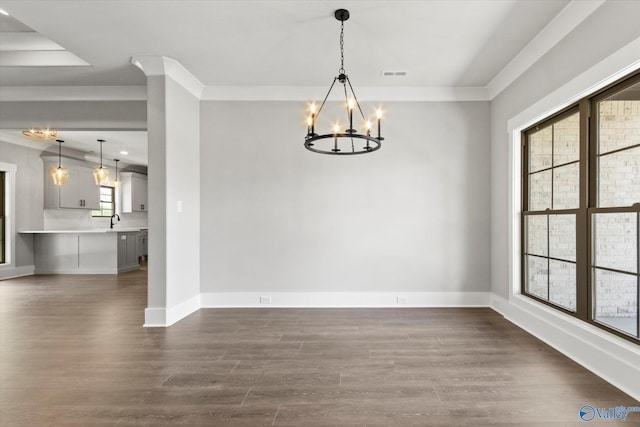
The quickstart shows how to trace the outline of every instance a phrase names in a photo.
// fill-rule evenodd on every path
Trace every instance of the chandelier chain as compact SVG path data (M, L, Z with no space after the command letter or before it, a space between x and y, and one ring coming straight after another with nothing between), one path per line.
M341 68L339 69L339 73L341 74L345 74L344 63L344 21L341 22L340 44L341 64Z

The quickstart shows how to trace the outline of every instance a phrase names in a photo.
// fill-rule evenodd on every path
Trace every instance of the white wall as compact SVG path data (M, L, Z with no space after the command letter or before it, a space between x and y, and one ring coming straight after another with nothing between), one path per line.
M145 326L168 326L200 308L200 207L199 120L200 102L196 94L191 90L193 85L198 86L198 82L181 66L171 59L162 57L141 57L135 61L147 76L148 103L147 107L149 150L148 183L149 223L149 268L147 306L145 313Z
M40 229L43 225L42 211L43 201L43 163L39 156L41 151L0 141L0 162L17 165L15 189L15 230ZM15 243L15 267L22 267L33 266L34 261L33 254L33 240L31 235L23 235L18 234L14 235Z
M92 217L90 210L80 209L46 209L44 212L44 229L49 230L89 229L102 229L110 227L110 217ZM148 226L147 216L147 212L122 213L118 212L120 218L119 222L115 222L115 228L134 228L138 227L143 228ZM122 205L116 196L116 207L119 211Z
M485 102L399 102L385 104L388 115L383 124L383 135L387 138L381 150L367 155L339 157L311 153L303 148L305 102L201 102L201 201L202 205L201 272L203 293L249 292L481 292L490 290L489 192L489 105Z
M200 144L199 133L200 101L180 84L170 77L166 77L165 91L167 100L166 109L166 205L167 301L167 307L173 307L199 297L200 289L200 169L199 154Z
M519 295L519 237L519 137L518 128L534 122L587 95L618 76L620 72L640 66L640 27L637 20L640 15L640 2L608 1L546 54L491 103L491 209L492 213L491 252L491 278L493 297L492 307L518 325L636 398L640 400L640 350L638 346L593 326Z
M571 33L546 54L524 74L491 102L491 161L492 165L491 186L492 233L491 237L492 257L492 291L505 299L508 295L510 280L508 272L510 257L507 225L510 218L510 208L508 197L511 178L509 174L509 152L510 136L507 129L508 121L546 96L564 85L630 42L640 37L640 26L637 21L640 14L640 2L615 1L605 3ZM573 96L589 89L589 86L577 88ZM563 101L571 100L569 96Z

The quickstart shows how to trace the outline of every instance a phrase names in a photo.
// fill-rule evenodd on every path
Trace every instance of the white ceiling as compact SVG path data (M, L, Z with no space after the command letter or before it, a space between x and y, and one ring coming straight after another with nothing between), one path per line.
M143 86L146 82L144 74L130 63L132 56L161 55L177 60L205 86L230 87L282 86L295 87L328 87L339 68L339 23L332 15L337 8L348 8L352 16L345 24L345 67L355 87L486 88L527 46L539 39L539 35L571 2L567 0L427 0L423 1L319 0L134 0L2 0L0 6L11 16L0 15L0 31L12 34L0 42L0 64L10 64L13 57L33 61L32 66L0 66L0 88L55 86ZM90 66L46 66L45 56L63 53L74 55ZM382 77L382 71L405 71L407 76ZM115 139L102 132L103 139ZM603 0L590 0L596 5Z
M345 67L354 84L367 86L386 85L466 87L487 85L567 4L569 0L520 0L342 1L292 0L270 1L258 0L208 1L178 0L168 1L4 0L1 7L13 17L86 61L91 67L63 67L42 69L19 67L2 69L2 86L78 85L140 85L146 83L142 73L130 65L130 57L138 55L163 55L178 61L206 86L232 85L237 86L328 86L339 66L339 22L332 16L335 9L348 8L352 16L345 24ZM407 71L407 77L382 78L382 70Z

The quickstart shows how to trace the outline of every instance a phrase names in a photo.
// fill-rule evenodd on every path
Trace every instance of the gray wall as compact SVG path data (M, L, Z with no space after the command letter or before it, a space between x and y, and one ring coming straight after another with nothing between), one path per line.
M43 172L43 162L40 157L41 151L0 141L0 162L17 165L15 189L15 211L16 231L23 230L41 229L43 225L43 217L42 213L43 203L43 185L44 181ZM33 254L33 240L32 235L24 235L16 234L15 239L15 267L19 267L33 265L34 261Z
M492 231L491 235L492 291L507 299L509 292L509 244L508 227L510 211L508 195L510 181L508 156L510 140L507 130L507 122L512 118L536 102L568 82L630 42L640 37L640 27L638 19L640 15L640 1L609 1L604 4L572 32L547 53L508 88L491 102L491 193ZM578 90L589 89L585 87Z
M311 153L303 148L305 102L210 102L201 104L201 292L240 292L405 291L409 292L450 291L490 291L490 201L489 102L397 102L384 105L389 115L383 124L383 134L387 139L382 149L370 155L339 157Z

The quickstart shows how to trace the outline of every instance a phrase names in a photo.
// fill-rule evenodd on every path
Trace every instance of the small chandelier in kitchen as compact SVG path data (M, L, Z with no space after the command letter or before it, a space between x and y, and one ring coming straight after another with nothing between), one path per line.
M102 154L102 146L105 140L99 139L97 140L100 144L100 166L94 170L93 174L96 185L104 185L108 184L109 180L109 172L107 168L103 167Z
M339 155L361 154L373 152L381 148L381 143L384 139L381 135L381 126L382 110L378 109L376 113L377 127L377 136L371 136L371 121L367 120L358 101L348 76L344 68L344 21L349 19L349 12L345 9L337 9L334 14L335 18L341 22L340 43L341 65L337 75L334 79L325 98L318 109L313 102L310 107L310 113L307 119L307 132L304 143L305 148L316 153ZM348 128L342 131L339 123L334 124L332 132L323 134L316 133L316 124L322 110L331 92L335 85L336 81L343 85L346 111L348 119ZM354 127L353 120L354 108L360 113L364 122L365 132L360 134Z
M115 163L115 178L111 183L113 187L119 187L121 183L118 179L118 162L121 160L117 159L113 159Z
M67 181L69 176L69 172L65 169L61 167L61 144L65 142L59 139L55 141L58 143L58 167L53 167L50 171L50 175L53 181L54 185L60 186L64 185Z
M57 131L49 129L48 128L44 129L31 128L22 131L22 133L25 137L37 139L55 139L57 136Z

